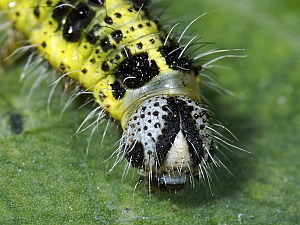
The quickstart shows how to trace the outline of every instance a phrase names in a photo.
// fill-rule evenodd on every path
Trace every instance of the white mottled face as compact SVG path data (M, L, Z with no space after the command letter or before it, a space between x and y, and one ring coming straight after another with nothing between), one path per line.
M209 128L209 112L197 103L187 97L181 96L155 96L145 100L131 116L124 131L122 139L122 144L125 150L125 156L131 165L137 168L142 176L148 178L152 185L161 190L178 190L183 188L190 176L201 176L203 168L207 162L212 160L214 148L213 137Z

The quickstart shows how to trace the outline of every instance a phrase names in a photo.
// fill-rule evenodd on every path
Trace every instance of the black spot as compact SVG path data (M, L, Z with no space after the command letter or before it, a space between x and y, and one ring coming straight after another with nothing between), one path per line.
M109 24L110 25L114 24L113 23L113 21L111 17L108 16L104 18L105 23Z
M160 124L159 123L155 123L154 126L155 128L159 128L160 126Z
M116 18L121 18L121 14L120 13L116 13L114 14Z
M87 69L85 67L82 71L83 74L86 74L87 73Z
M141 42L140 42L136 44L136 46L138 49L142 49L143 45Z
M105 61L104 61L101 66L101 69L106 72L109 71L109 66L107 62Z
M142 24L138 24L138 28L143 28L143 25Z
M46 48L46 42L44 40L41 45L43 48Z
M95 13L86 3L80 2L76 7L76 9L72 9L67 18L63 28L63 37L66 41L71 42L75 42L79 40L84 29L88 26L95 15Z
M125 154L126 159L130 162L133 167L141 167L143 162L144 154L144 149L143 145L139 142L136 142L133 146L128 148L127 151L126 156Z
M155 40L154 39L150 39L150 43L153 44L155 43Z
M159 48L159 51L161 54L166 60L167 65L169 65L169 67L175 70L194 70L196 75L197 75L200 69L199 67L195 67L193 66L194 60L187 59L189 58L185 56L180 56L180 55L182 52L184 47L178 45L180 44L176 43L175 44L167 45L163 46Z
M158 111L154 111L153 114L154 116L158 116L159 114L159 112Z
M95 45L98 40L99 40L99 36L95 35L95 32L99 31L101 28L102 27L98 24L94 24L96 25L93 25L92 29L86 33L86 40L90 43L94 45Z
M110 42L108 37L103 38L100 42L100 45L103 51L106 52L111 49L113 48Z
M90 59L90 61L93 65L96 61L95 58L91 58L93 59Z
M123 60L117 67L115 71L115 75L118 80L125 85L130 88L137 88L142 86L147 82L157 75L159 74L159 68L154 60L149 60L149 55L145 52L141 53L139 53Z
M23 122L22 115L18 113L14 112L12 112L9 114L9 118L10 128L11 132L15 134L19 134L22 133L23 129Z
M15 13L18 18L21 14L20 13L20 12L17 12Z
M121 57L119 55L115 55L114 59L115 57L115 60L118 60L116 61L120 60Z
M88 0L88 5L89 5L97 7L103 7L105 2L104 0Z
M38 19L40 16L39 5L38 7L37 5L34 9L34 14Z
M60 65L60 69L63 71L65 71L65 69L66 69L64 64L62 62Z
M203 124L202 125L201 123L200 128L202 131L205 127L205 125Z
M207 113L204 109L202 112L201 110L200 116L201 118L207 114Z
M122 88L120 83L116 81L112 84L109 85L112 87L112 93L114 98L118 100L119 99L123 98L124 95L126 91L124 88Z
M123 36L122 31L120 30L116 30L112 32L111 35L113 39L114 39L116 43L118 43L122 40Z

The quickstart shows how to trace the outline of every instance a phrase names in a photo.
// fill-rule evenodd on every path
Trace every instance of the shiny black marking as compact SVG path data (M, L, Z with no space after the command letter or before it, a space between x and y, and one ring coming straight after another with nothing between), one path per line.
M149 60L149 55L145 52L141 53L139 53L123 60L117 67L115 73L116 78L122 83L126 86L130 88L137 88L142 86L147 82L157 75L159 74L159 68L156 63L155 60Z
M95 24L90 31L87 32L86 36L86 40L90 43L94 45L95 45L98 40L99 40L99 36L95 35L95 32L99 31L101 28L102 27L98 24Z
M63 1L59 1L54 8L53 8L51 17L58 23L57 31L61 29L63 25L62 22L67 16L71 10L72 8L70 6L64 5L62 5L66 3ZM52 5L52 2L51 3Z
M127 91L123 88L122 88L120 83L116 81L112 84L109 85L112 87L112 93L114 98L118 100L122 98L123 98L123 97L126 92Z
M101 69L106 72L110 71L109 70L109 66L107 62L105 61L104 61L101 66Z
M127 160L131 163L132 167L141 167L143 162L144 154L144 148L142 144L143 143L137 142L132 146L134 147L129 148L125 156Z
M159 50L159 51L161 54L166 60L167 65L169 65L169 67L175 70L194 70L197 75L200 68L196 67L193 66L194 60L190 60L187 56L183 56L179 57L184 47L180 47L178 43L176 43L174 44L168 45L160 47Z
M117 18L121 18L121 14L120 13L116 13L113 15Z
M96 7L103 7L104 6L105 0L88 0L88 5L90 5Z
M154 39L150 39L150 43L153 44L155 43L155 40Z
M143 45L141 42L140 42L136 44L136 46L138 49L142 49Z
M204 159L203 138L207 137L201 137L198 129L197 128L196 123L191 115L194 110L192 106L187 105L185 101L178 99L172 98L168 98L166 107L168 108L167 115L163 116L164 122L162 129L162 134L158 136L156 147L158 165L160 166L163 162L176 137L180 130L184 133L183 134L187 141L189 148L189 153L191 154L194 166L201 163L202 159Z
M23 130L23 122L22 115L18 113L14 112L12 112L9 114L9 118L10 128L11 132L15 134L21 134Z
M114 24L113 23L113 21L111 17L108 16L104 18L105 23L109 24L110 25Z
M158 136L158 139L156 143L157 161L159 166L161 165L173 143L177 134L179 133L180 129L180 115L174 98L168 98L167 101L167 106L169 110L167 115L163 117L164 121L164 123L162 129L162 134Z
M37 18L41 17L40 16L39 6L36 6L34 9L34 14L36 17Z
M109 51L109 50L114 48L115 47L113 44L112 46L108 37L103 38L100 42L100 45L103 51L105 52Z
M116 30L112 32L111 35L113 39L114 39L116 43L120 43L123 38L123 34L121 30Z
M194 107L190 106L184 101L177 99L176 100L176 104L180 113L181 123L181 129L187 141L189 147L189 151L192 157L193 163L194 165L198 165L204 158L204 154L205 150L203 148L203 140L198 129L197 128L196 123L192 116L191 117L193 110L194 112Z
M67 18L63 28L63 37L66 41L71 42L77 42L81 37L81 35L83 31L90 23L94 17L95 16L95 12L85 3L81 2L76 7L76 9L72 9Z

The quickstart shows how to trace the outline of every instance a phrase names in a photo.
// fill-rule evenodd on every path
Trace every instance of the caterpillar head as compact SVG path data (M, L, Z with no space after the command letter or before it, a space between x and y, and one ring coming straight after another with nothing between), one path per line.
M148 179L151 186L151 191L159 190L174 191L179 190L183 188L187 180L194 177L202 177L206 172L207 162L212 161L214 148L212 132L209 125L209 112L198 103L184 96L172 96L162 95L152 97L145 100L136 110L131 116L124 130L122 140L123 150L123 154L131 165L136 168L141 176Z

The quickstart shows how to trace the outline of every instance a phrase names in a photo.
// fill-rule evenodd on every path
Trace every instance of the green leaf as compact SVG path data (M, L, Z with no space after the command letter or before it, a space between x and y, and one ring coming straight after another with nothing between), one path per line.
M107 119L95 133L89 148L89 154L86 153L90 131L75 134L78 127L91 110L91 106L80 108L80 103L74 103L61 115L63 105L58 88L54 93L50 107L51 115L47 114L47 100L52 87L46 85L36 88L28 102L27 99L31 86L18 81L25 64L2 69L0 75L0 224L170 224L297 224L300 220L299 212L300 204L300 154L300 106L299 102L300 82L300 32L299 1L294 0L280 1L189 0L185 1L174 1L167 7L163 22L172 19L190 21L203 13L209 12L193 25L188 33L202 37L204 41L216 43L216 48L228 49L241 48L246 50L233 53L248 56L242 59L225 59L218 63L230 69L212 69L218 76L217 81L221 86L235 93L235 97L207 92L206 98L212 102L216 116L240 139L235 144L251 152L250 154L235 150L223 150L228 159L223 161L234 176L224 169L217 170L210 187L201 183L175 194L148 195L146 183L135 187L138 176L131 167L126 179L122 179L125 164L119 164L110 172L115 160L109 156L116 150L120 134L117 124L110 123L102 143L102 135L106 127ZM16 134L18 130L23 128L21 134Z

